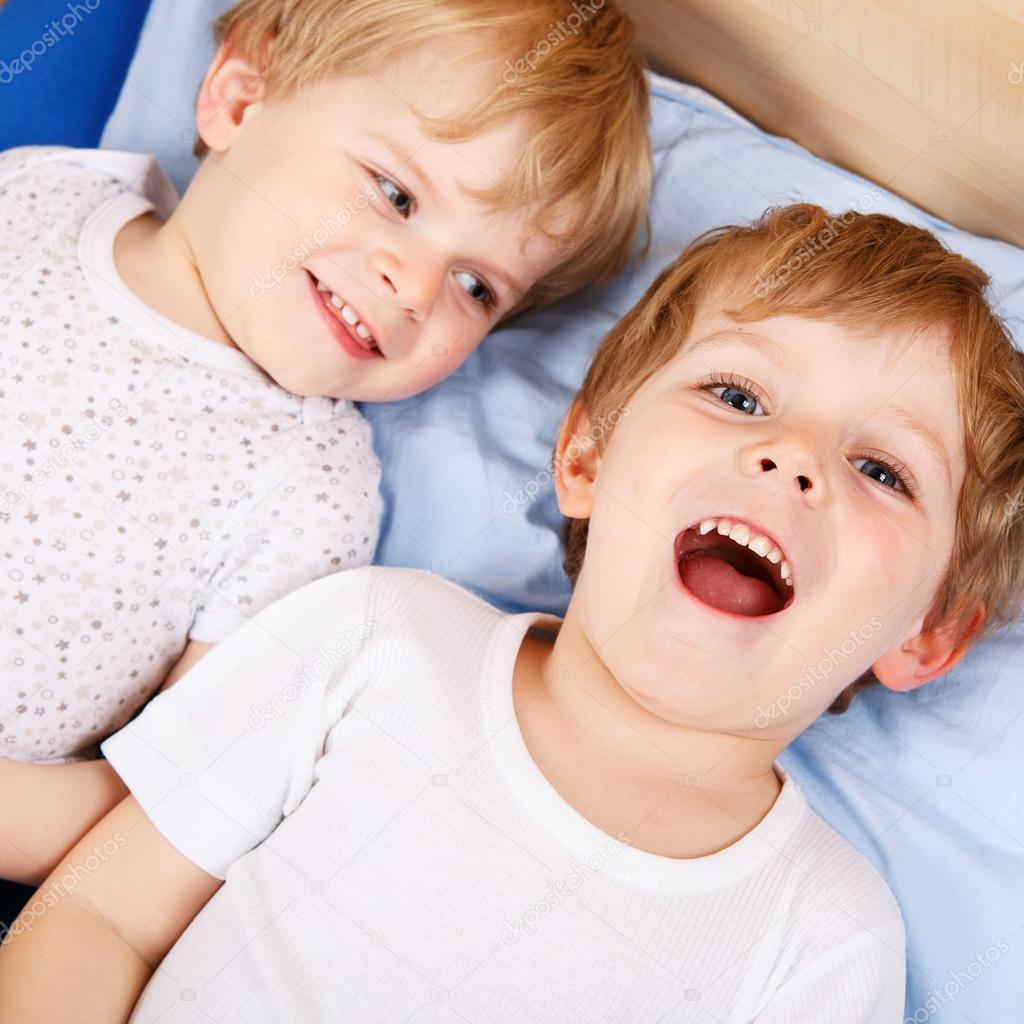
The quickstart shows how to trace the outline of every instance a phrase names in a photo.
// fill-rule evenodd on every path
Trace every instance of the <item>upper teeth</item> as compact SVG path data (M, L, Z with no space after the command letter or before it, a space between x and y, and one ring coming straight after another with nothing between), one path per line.
M698 532L703 535L716 528L720 535L728 537L735 542L747 547L774 564L781 562L780 571L784 581L788 586L792 587L792 573L788 561L783 558L783 553L768 536L752 534L745 523L735 523L725 518L709 518L701 521Z
M353 328L356 334L360 337L371 342L372 347L376 347L376 343L369 329L360 321L358 313L338 296L329 290L323 283L318 281L317 289L328 296L330 304L339 311L343 320Z

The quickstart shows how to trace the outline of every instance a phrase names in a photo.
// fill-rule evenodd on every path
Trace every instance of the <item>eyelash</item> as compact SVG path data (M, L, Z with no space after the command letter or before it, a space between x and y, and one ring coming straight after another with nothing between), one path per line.
M710 390L715 387L724 386L746 393L763 406L766 402L765 395L757 385L745 378L726 373L727 374L713 374L697 383L700 390ZM898 479L911 501L916 503L918 499L918 490L910 477L909 470L898 460L870 450L863 453L862 457L881 466Z
M367 169L371 178L379 185L389 206L405 221L414 207L414 200L411 194L391 178L378 172ZM467 293L473 301L488 313L492 313L498 305L498 299L493 289L481 278L477 274L472 274L482 285L486 292L486 297L482 300L476 300L468 291ZM410 202L404 211L398 209L392 201L385 188L384 184L392 186L395 190L408 198ZM463 273L473 273L467 271Z

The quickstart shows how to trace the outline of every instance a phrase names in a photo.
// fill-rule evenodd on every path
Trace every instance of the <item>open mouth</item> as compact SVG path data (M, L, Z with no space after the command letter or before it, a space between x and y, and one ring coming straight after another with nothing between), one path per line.
M332 291L310 272L306 270L312 294L321 315L334 338L349 355L359 359L383 358L383 354L374 335L362 321L358 312L341 297Z
M783 569L788 563L773 562L745 545L715 531L701 534L697 524L677 534L674 546L678 578L683 588L703 604L724 614L749 618L764 618L776 615L790 607L795 599L795 590L783 575Z

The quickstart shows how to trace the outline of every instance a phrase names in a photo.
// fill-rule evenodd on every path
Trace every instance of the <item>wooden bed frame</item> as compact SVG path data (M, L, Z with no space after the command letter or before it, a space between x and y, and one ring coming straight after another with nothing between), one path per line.
M642 50L653 69L704 88L768 131L790 137L821 157L863 175L959 227L1024 246L1024 0L618 0L636 22Z

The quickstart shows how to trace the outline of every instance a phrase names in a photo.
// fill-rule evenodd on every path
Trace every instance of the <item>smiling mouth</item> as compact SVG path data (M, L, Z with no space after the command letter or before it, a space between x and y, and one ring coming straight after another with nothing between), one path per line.
M795 592L782 580L777 567L747 547L715 532L701 535L695 525L677 535L674 546L677 574L682 587L699 602L722 614L747 618L764 618L776 615L790 607L795 599Z
M332 291L310 271L306 270L312 288L322 312L331 328L335 337L350 354L360 359L385 357L374 335L362 321L359 313L340 296Z

